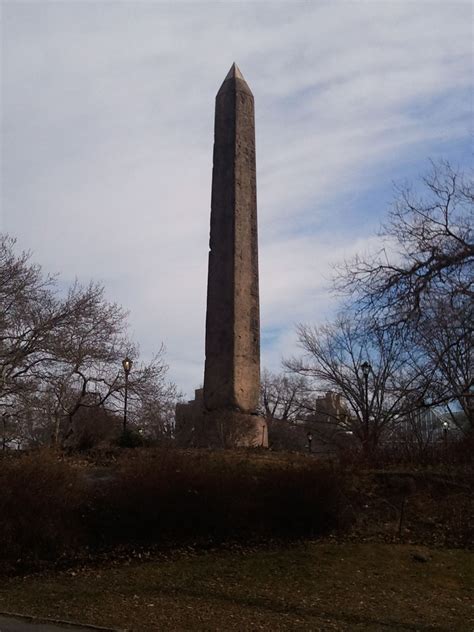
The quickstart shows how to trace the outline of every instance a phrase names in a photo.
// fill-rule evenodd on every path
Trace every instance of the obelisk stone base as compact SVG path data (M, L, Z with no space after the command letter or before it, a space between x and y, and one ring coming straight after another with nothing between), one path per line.
M204 408L201 388L196 393L196 398L186 404L178 404L176 410L176 438L179 445L186 447L219 448L268 447L268 431L265 419L257 415L248 414L235 410L224 409L209 411Z

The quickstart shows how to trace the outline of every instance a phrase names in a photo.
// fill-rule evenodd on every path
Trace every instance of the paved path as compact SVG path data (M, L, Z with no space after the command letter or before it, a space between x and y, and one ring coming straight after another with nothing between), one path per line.
M10 617L0 616L0 632L92 632L96 630L107 630L104 628L85 627L73 625L64 625L41 622L36 622L33 620L25 618L25 619Z

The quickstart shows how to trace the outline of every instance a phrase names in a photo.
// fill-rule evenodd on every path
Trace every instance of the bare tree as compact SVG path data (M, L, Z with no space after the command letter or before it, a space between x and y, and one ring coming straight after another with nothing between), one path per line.
M16 255L14 251L15 240L1 234L0 239L0 404L2 408L11 407L12 397L22 388L25 375L48 354L47 350L50 332L59 315L57 305L51 292L52 279L42 277L40 268L29 263L29 254Z
M104 407L110 402L113 411L113 398L123 387L123 374L121 363L124 356L137 355L126 335L127 315L121 307L105 300L103 287L96 284L88 286L81 310L75 310L55 328L51 343L53 361L41 368L41 377L54 394L56 402L56 420L55 441L59 438L59 425L64 418L68 421L68 434L73 432L73 419L81 408L91 408ZM73 295L77 290L75 285L68 295Z
M277 374L264 369L261 376L260 401L260 414L266 418L269 444L272 449L297 450L305 450L307 441L307 430L304 425L304 420L308 413L313 408L311 388L307 377L288 372Z
M336 282L336 288L353 299L362 311L384 319L389 323L397 323L419 317L433 298L452 304L458 296L473 298L473 279L474 247L472 231L474 204L474 185L462 172L457 172L446 162L432 163L431 172L423 179L424 193L420 196L409 186L397 187L397 199L381 232L385 245L374 257L357 257L340 267Z
M3 235L0 239L0 406L7 406L13 397L29 387L33 378L39 379L40 371L54 371L54 367L62 363L67 355L73 352L80 357L90 355L91 339L97 340L101 333L104 341L110 332L101 330L105 321L114 322L114 327L119 328L123 326L125 316L117 306L107 304L103 297L103 289L98 283L85 286L74 284L65 298L58 296L53 278L43 276L39 266L31 264L27 252L17 256L14 251L15 241ZM89 347L81 341L87 333ZM96 351L100 346L100 340L95 343Z
M441 416L437 411L437 408L427 404L425 407L419 406L407 412L404 416L401 424L396 433L396 440L398 445L407 457L420 459L424 458L435 445L439 437L439 429L442 425Z
M132 425L142 433L144 437L154 441L168 440L174 437L174 423L176 403L182 397L175 384L167 379L168 366L165 362L165 349L163 344L159 351L149 363L141 363L137 366L135 365L133 371L130 375L129 388L129 400L130 410L129 414Z
M272 420L276 419L282 421L293 422L306 413L311 409L310 398L311 389L305 376L292 374L275 374L265 369L262 373L261 380L260 403L260 408L267 419Z
M318 386L341 394L347 404L348 415L337 421L345 430L351 431L360 442L365 453L369 456L376 449L382 437L395 426L406 411L412 407L413 398L419 400L420 374L410 361L406 345L406 336L402 331L369 326L362 320L353 320L347 316L339 316L334 323L317 327L298 325L299 344L305 352L305 356L286 361L286 367L298 374L313 378ZM364 375L363 363L370 368L370 375Z
M104 288L95 282L85 286L75 283L65 297L60 295L54 278L44 276L39 266L31 264L29 254L14 254L15 241L3 235L0 239L0 413L5 421L8 415L9 436L24 442L43 440L48 431L55 443L74 433L77 414L84 410L102 410L108 413L123 412L123 392L126 383L121 361L127 356L135 360L135 367L130 377L129 392L141 404L161 401L164 407L175 387L166 382L167 365L164 360L164 347L147 363L138 363L138 350L127 338L127 315L120 306L105 299Z
M413 347L418 347L418 363L424 374L430 378L425 388L433 402L445 405L451 414L452 421L461 431L474 430L473 404L472 400L474 383L473 348L473 333L474 311L472 301L466 297L459 297L454 303L441 300L435 301L425 310L413 334ZM456 404L463 412L467 424L461 423L459 417L453 413L453 408Z
M446 162L433 163L430 173L422 180L423 190L419 195L408 185L397 189L398 197L382 230L384 248L373 257L358 257L344 264L339 270L335 286L353 301L351 308L381 329L405 327L408 331L406 344L412 355L412 362L426 378L418 406L426 406L425 397L434 405L446 405L452 414L453 422L465 429L473 429L472 394L473 384L472 347L474 247L473 232L474 202L474 182L460 171L456 171ZM462 425L452 406L461 408L467 420L467 426Z

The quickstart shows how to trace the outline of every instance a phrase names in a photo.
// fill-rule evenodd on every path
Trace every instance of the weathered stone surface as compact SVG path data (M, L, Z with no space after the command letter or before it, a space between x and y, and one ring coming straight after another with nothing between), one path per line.
M194 400L176 407L176 437L182 445L201 447L268 447L267 425L265 420L257 415L260 386L260 345L256 179L254 104L253 96L239 69L234 63L216 97L209 262L206 325L206 350L204 388L196 391Z
M258 416L227 409L223 409L210 411L205 409L202 397L202 389L196 391L196 399L185 404L178 404L176 411L176 438L180 444L190 447L219 448L246 447L268 447L268 439L267 424L264 418Z
M258 407L260 380L259 302L255 140L254 105L253 94L234 63L216 97L210 240L206 327L206 352L204 386L204 403L207 410L229 409L253 414Z

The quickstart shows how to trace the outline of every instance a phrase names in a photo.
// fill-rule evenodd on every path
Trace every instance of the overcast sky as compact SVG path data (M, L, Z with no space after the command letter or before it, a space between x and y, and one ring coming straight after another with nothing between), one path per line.
M392 181L415 178L428 170L428 158L447 158L460 167L472 164L472 76L472 2L391 1L357 2L190 2L40 1L2 1L1 123L3 148L0 230L17 238L19 249L28 249L47 272L60 273L61 282L99 280L105 284L108 297L130 310L131 333L147 359L165 342L171 376L188 396L203 380L205 311L215 93L235 60L255 96L256 116L262 343L262 365L278 371L281 357L294 352L296 322L321 323L335 307L328 290L332 263L374 246L374 235L393 197Z

